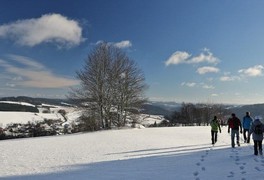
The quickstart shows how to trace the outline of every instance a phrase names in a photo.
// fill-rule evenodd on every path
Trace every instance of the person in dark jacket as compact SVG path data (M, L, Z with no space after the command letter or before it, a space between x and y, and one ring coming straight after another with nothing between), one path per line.
M217 141L217 137L218 129L221 134L221 128L219 122L216 115L215 117L214 115L214 119L210 122L211 130L211 136L212 144L214 145Z
M228 124L228 133L230 133L230 127L231 129L231 145L233 149L235 146L235 135L236 137L236 141L238 146L240 146L239 139L239 129L241 134L242 134L242 128L241 123L239 117L238 119L234 113L233 112L230 119L229 117Z
M242 124L243 130L243 135L245 144L246 143L250 143L250 139L249 130L251 125L253 121L253 119L250 115L250 112L246 112L246 114L243 118Z
M263 138L264 126L260 120L263 119L259 116L256 116L254 121L251 126L249 133L252 134L253 134L254 148L254 155L258 155L258 154L262 155L263 151L262 153L262 144Z

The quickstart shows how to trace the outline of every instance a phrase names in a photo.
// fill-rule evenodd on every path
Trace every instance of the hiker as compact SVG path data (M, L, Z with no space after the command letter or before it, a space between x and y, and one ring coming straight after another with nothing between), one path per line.
M261 156L262 154L262 146L263 136L264 126L260 120L263 119L259 116L256 116L255 119L252 124L249 132L251 134L253 134L254 148L254 155L258 155L258 152Z
M246 114L243 118L242 124L243 130L243 135L245 144L246 143L250 143L250 137L249 130L252 123L253 122L253 118L250 116L250 112L246 112Z
M210 122L211 130L211 137L212 143L213 145L217 142L217 138L218 128L220 133L221 133L221 128L219 122L216 115L215 117L214 115L214 119Z
M233 149L235 146L235 135L236 137L237 146L240 146L239 139L239 129L241 134L242 134L242 128L240 120L233 112L232 114L228 121L228 133L230 133L230 127L231 129L231 145Z

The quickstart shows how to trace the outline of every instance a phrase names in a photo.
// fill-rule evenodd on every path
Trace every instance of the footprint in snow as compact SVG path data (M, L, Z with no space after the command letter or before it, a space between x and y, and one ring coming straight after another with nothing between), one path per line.
M260 171L262 170L258 167L256 167L254 168L258 171Z
M234 177L234 172L231 171L227 177L229 178Z
M202 171L205 171L206 170L205 167L202 167Z
M246 171L242 171L241 174L246 174Z
M193 173L194 176L198 176L199 175L199 171L198 173L197 171Z

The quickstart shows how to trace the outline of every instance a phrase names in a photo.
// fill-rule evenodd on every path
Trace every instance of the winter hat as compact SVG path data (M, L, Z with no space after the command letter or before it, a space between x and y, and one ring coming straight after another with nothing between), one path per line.
M255 116L255 118L253 119L257 120L261 120L263 118L260 116Z

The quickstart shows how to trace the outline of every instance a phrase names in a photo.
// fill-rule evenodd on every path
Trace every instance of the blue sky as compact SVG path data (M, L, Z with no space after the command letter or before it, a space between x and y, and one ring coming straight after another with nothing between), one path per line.
M72 1L52 0L41 1L31 0L23 1L19 0L2 0L0 7L0 96L24 96L54 98L64 98L70 87L78 86L79 82L75 79L76 71L81 69L88 54L98 42L105 41L123 49L131 59L135 60L139 68L145 73L146 83L150 86L145 95L151 100L161 101L251 104L264 102L264 16L264 1L228 0L215 1L209 0L100 0L93 1L79 0Z

